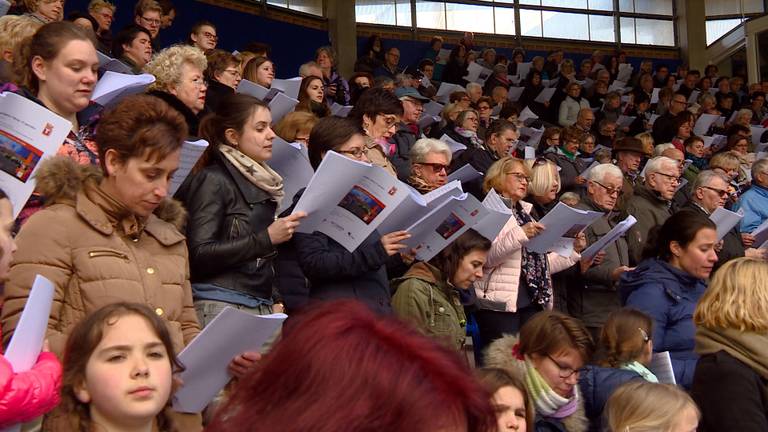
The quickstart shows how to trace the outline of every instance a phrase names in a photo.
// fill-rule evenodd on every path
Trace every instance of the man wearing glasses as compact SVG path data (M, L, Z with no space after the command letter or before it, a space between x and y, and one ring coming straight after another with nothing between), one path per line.
M216 48L218 39L216 28L211 22L203 20L196 23L190 31L188 43L200 49L204 54Z
M672 159L663 156L659 156L652 159L646 164L644 184L635 187L633 196L627 201L626 213L635 217L638 222L627 232L630 265L635 266L641 261L643 249L648 240L649 231L654 227L662 225L671 214L670 208L672 199L680 182L678 163Z
M613 152L615 163L623 174L622 193L618 199L616 206L617 210L625 210L628 199L634 194L634 188L637 182L641 162L645 152L641 141L634 137L623 137L614 144Z
M402 103L404 112L397 130L389 140L395 145L394 152L390 155L390 159L396 170L399 180L406 181L410 175L410 157L411 149L418 139L422 138L423 134L418 124L423 112L423 105L430 100L419 93L415 88L409 87L401 87L395 90L395 95L399 98Z
M675 93L670 101L667 113L657 118L653 125L652 134L655 143L660 144L671 142L675 136L677 131L674 125L674 117L681 112L687 109L687 97L683 94L679 93Z
M153 40L153 47L156 52L158 49L157 40L161 24L162 8L157 1L151 0L140 0L136 5L134 12L135 16L134 20L136 24L149 30Z
M753 164L751 169L752 181L752 187L746 192L741 197L734 207L734 212L742 208L744 212L744 217L740 224L740 231L743 233L751 233L768 218L768 159L759 159Z
M577 318L581 319L594 338L598 338L602 327L610 313L622 307L616 291L619 279L623 273L630 270L627 240L622 237L606 247L602 263L591 266L583 272L584 285L569 284L568 298L569 312ZM613 212L622 193L623 173L618 167L612 164L601 164L589 171L587 185L586 196L577 207L582 209L606 213L602 217L589 226L585 231L587 243L592 244L611 230L620 220L618 212Z

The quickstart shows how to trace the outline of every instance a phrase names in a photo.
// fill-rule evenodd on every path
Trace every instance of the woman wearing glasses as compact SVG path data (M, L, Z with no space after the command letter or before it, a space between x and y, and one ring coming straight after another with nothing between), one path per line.
M204 75L207 80L208 84L206 95L206 106L210 111L217 112L220 104L223 98L234 93L241 80L238 58L229 52L222 50L211 50L207 56L207 68Z
M155 76L156 80L150 87L150 94L163 100L183 115L188 124L188 137L196 137L198 133L199 121L205 106L207 87L204 72L207 68L207 60L199 49L185 45L175 45L159 52L145 68L146 72Z
M396 151L396 145L389 141L396 131L397 127L404 112L402 102L393 93L381 88L371 88L362 93L355 106L349 113L348 118L354 121L364 133L364 141L368 161L383 168L395 177L397 176L394 166L389 159Z
M452 156L450 149L446 144L439 140L428 138L423 138L416 141L410 151L410 176L407 183L423 194L430 192L446 184Z
M452 129L446 129L445 134L456 142L465 146L469 149L476 148L482 148L483 144L483 140L479 138L478 133L480 122L480 117L478 111L471 109L467 109L459 112L456 118L455 125Z
M324 301L345 298L352 298L361 301L375 311L386 314L392 313L390 289L386 266L387 261L406 247L402 242L410 236L406 231L398 231L383 235L375 231L355 250L351 253L340 244L323 233L315 232L311 234L297 233L293 240L299 265L309 283L309 300ZM333 151L351 159L363 162L369 162L365 137L353 120L331 116L320 120L310 134L308 149L310 162L316 170L328 151Z
M546 311L533 316L520 330L519 337L507 335L491 344L486 353L486 366L504 368L523 381L535 408L534 431L547 431L582 432L587 430L588 422L585 416L583 399L578 383L581 370L591 359L594 347L592 339L582 323L576 319L558 312Z
M580 192L587 180L579 174L586 169L585 165L579 157L579 151L582 141L586 139L586 134L576 127L572 126L563 129L560 138L560 146L556 148L554 152L548 152L543 156L553 161L560 169L560 175L563 192Z
M714 223L707 217L699 213L683 210L671 216L661 227L657 227L652 231L643 256L644 260L633 271L625 273L621 278L619 287L622 303L650 315L654 321L654 351L659 352L669 351L676 382L686 388L690 388L697 359L694 349L695 326L692 318L697 303L706 290L706 283L717 260L715 249L717 235Z
M541 254L527 249L526 244L544 229L530 214L532 205L521 200L527 195L531 172L522 160L511 157L504 157L491 166L485 176L484 189L487 194L492 188L512 211L512 215L494 241L487 260L483 279L475 285L476 293L482 304L476 315L483 342L487 344L499 338L504 334L514 334L520 331L521 326L535 314L553 306L553 293L551 275L574 265L580 258L578 253L584 248L585 242L583 235L574 240L574 253L566 258L555 253Z

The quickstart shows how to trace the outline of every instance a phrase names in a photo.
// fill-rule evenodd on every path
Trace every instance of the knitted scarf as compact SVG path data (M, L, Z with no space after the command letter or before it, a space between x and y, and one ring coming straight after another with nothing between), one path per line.
M234 147L221 144L218 148L222 155L247 179L253 184L271 195L273 199L277 202L278 206L284 197L283 180L281 176L269 167L266 163L255 161Z
M534 401L536 412L545 417L560 419L570 416L577 410L578 406L579 393L578 386L574 387L573 397L565 398L559 395L549 386L541 375L535 368L527 356L525 358L525 383L526 389L529 395Z
M527 248L523 247L521 255L521 273L525 279L529 292L534 303L544 307L546 309L552 297L552 287L547 258L546 254L542 254L528 250ZM533 218L523 210L521 205L517 203L512 210L517 221L520 227L526 224L533 221Z
M695 351L701 355L715 353L722 350L748 366L763 378L764 382L768 379L768 334L749 331L741 331L734 329L715 328L711 329L701 326L697 326L695 338ZM768 391L768 385L765 390Z
M479 139L476 132L457 126L454 129L458 134L465 138L469 138L471 142L475 148L482 148L483 140Z
M621 369L628 370L638 373L642 378L649 382L658 383L658 379L653 372L652 372L646 367L641 363L637 361L632 361L621 366Z

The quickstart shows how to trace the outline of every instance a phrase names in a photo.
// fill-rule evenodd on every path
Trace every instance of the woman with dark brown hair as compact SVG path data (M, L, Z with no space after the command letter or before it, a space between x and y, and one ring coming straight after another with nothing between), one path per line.
M295 108L295 112L309 112L320 118L330 115L330 110L326 104L324 95L325 91L323 81L320 77L313 76L309 76L302 79L299 90L298 98L299 102Z
M505 432L511 430L522 432L533 431L533 422L535 415L534 407L525 388L525 384L520 378L501 368L488 368L478 369L476 374L482 386L492 394L492 400L496 413L498 432Z

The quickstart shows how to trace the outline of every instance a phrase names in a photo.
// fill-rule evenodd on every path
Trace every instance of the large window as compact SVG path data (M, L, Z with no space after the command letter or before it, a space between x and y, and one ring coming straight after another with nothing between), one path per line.
M415 0L415 22L411 17L410 0L356 0L357 22L403 26L415 26L419 28L533 37L615 43L619 37L616 31L619 26L622 43L648 45L675 46L673 0L618 0L619 8L614 10L614 0ZM516 8L519 12L519 20L515 16Z
M267 4L285 8L305 13L321 16L323 15L323 0L266 0Z
M710 45L749 18L759 16L764 13L764 0L705 0L705 10L707 18L706 23L706 33L707 45Z

